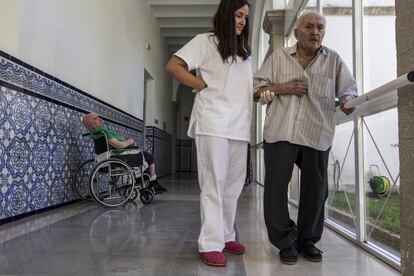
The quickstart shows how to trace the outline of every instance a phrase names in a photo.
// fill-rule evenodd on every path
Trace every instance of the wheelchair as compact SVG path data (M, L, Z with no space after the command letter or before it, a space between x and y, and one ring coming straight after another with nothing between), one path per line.
M131 147L124 149L110 149L107 136L102 132L100 137L94 141L95 157L84 162L78 166L72 179L72 185L74 190L82 200L94 200L102 205L109 207L116 207L124 204L131 200L135 200L139 194L141 202L146 205L150 204L153 200L155 193L154 188L148 188L150 176L144 172L146 163L144 157L143 150L139 147ZM84 137L90 134L83 134Z

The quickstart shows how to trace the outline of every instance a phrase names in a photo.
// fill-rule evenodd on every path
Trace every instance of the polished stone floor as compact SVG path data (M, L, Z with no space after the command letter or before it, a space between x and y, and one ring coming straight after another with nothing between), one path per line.
M324 259L322 263L311 263L300 257L298 265L288 266L280 263L277 250L268 241L262 214L262 197L263 189L259 186L246 187L240 199L236 226L239 240L246 245L247 251L243 256L228 256L228 265L223 268L209 267L201 262L197 254L197 239L200 221L199 214L198 185L194 175L186 174L161 179L161 183L167 188L169 192L157 196L151 205L145 206L138 200L116 209L108 209L91 202L81 202L6 224L0 225L0 275L180 275L251 275L256 276L279 275L330 275L334 276L357 275L372 276L400 275L400 273L326 228L322 240L318 245L324 252Z

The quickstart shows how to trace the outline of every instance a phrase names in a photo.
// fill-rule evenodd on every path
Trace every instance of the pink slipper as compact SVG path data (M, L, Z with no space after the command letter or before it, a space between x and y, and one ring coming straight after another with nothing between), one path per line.
M229 253L236 254L243 254L245 251L245 247L241 244L234 241L230 241L225 243L225 246L223 250Z
M216 251L212 251L210 252L199 252L199 255L202 261L207 264L213 266L226 266L226 259L225 255L221 252Z

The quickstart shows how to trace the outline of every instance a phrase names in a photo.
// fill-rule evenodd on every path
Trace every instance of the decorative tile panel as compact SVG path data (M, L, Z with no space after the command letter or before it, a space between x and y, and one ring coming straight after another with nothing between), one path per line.
M6 217L9 217L21 214L27 212L29 207L28 201L29 197L29 192L23 179L22 180L16 181L9 187L4 195L5 206L4 209Z

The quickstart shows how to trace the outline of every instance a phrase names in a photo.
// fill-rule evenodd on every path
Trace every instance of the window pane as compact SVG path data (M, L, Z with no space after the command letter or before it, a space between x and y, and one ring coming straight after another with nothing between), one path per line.
M296 203L297 204L299 204L300 194L300 172L299 168L295 165L293 170L291 179L289 184L288 193L289 199Z
M323 44L328 47L336 51L344 61L351 72L353 71L353 49L352 45L353 41L352 18L352 0L323 0L323 13L327 20L326 32Z
M297 41L294 35L294 34L293 30L287 38L287 46L290 47L296 44Z
M373 243L383 248L398 257L400 256L400 207L399 180L398 115L397 108L364 117L364 179L366 194L366 219L367 238L368 242Z
M328 167L328 183L329 193L326 205L326 217L334 222L339 224L355 234L356 230L356 195L357 197L355 182L355 165L354 150L353 121L352 121L337 125L333 145L331 149Z
M328 177L329 193L326 208L327 208L326 217L344 227L353 233L356 233L356 197L358 196L355 184L355 163L354 152L353 121L337 125L336 132L331 150L328 171ZM353 67L353 47L352 10L352 0L324 0L322 9L323 13L326 18L326 32L323 44L337 52L341 57L351 72Z
M256 157L256 171L255 180L261 184L264 185L265 171L264 160L264 156L263 154L264 152L262 147L260 147L255 149Z
M364 92L368 92L373 89L396 78L396 53L395 30L395 9L394 0L364 0L363 41L364 49Z
M307 5L306 9L316 9L317 5L317 1L315 0L309 0L308 4Z

